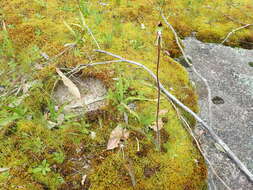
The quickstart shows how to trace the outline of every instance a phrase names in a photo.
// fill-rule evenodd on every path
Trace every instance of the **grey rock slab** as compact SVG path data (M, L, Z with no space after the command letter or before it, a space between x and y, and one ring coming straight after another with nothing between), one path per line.
M224 46L217 44L201 42L191 37L183 40L186 54L191 57L192 62L199 73L206 78L211 89L212 98L218 96L224 100L224 104L212 104L212 127L219 136L231 149L246 166L253 172L253 68L248 64L253 61L253 50L248 50ZM222 179L234 190L253 190L253 185L246 177L224 153L219 151L215 146L215 143L210 136L206 133L199 138L208 158L212 163L215 169ZM208 116L207 90L203 82L192 72L190 68L187 68L191 78L196 87L197 92L199 96L199 103L201 110L200 116L209 123ZM222 183L209 171L209 189L214 190L221 190L226 189ZM201 130L200 124L195 131Z

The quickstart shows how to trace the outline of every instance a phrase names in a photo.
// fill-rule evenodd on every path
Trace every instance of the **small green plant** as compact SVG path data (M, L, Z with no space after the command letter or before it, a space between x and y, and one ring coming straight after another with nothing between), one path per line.
M33 152L34 153L42 153L44 151L45 147L44 143L43 142L40 138L41 137L30 137L32 136L26 133L23 133L22 136L24 138L22 148L24 150L29 150Z
M113 34L111 33L104 33L101 40L105 47L106 48L110 48L112 46L113 38Z
M51 171L49 163L48 164L46 159L44 159L41 164L37 167L32 169L32 173L36 174L40 174L45 175L49 172Z
M145 47L144 44L144 42L140 40L136 39L138 40L131 40L130 43L135 50L137 50L141 49Z
M90 7L87 1L88 0L80 0L79 7L82 13L85 18L89 16L91 13Z
M56 152L54 153L53 154L53 159L56 163L61 164L64 162L65 158L65 156L63 152Z
M37 13L36 12L35 17L39 19L44 19L46 17L40 14L41 13Z
M144 113L140 115L140 122L142 126L146 127L150 125L155 121L155 117L153 113L149 112L148 113Z
M57 118L58 119L60 114L62 114L63 110L65 105L62 105L57 111L56 109L56 105L53 101L49 100L48 103L48 108L50 113L49 115L49 119L54 122L57 122Z
M59 7L59 10L67 12L74 12L75 10L75 8L73 7L71 7L67 5L63 5L62 7Z
M121 0L115 0L115 4L118 6L122 5L121 4Z
M10 38L9 39L9 35L4 22L2 24L3 29L4 30L0 31L0 36L2 36L2 42L0 44L0 56L7 56L12 57L14 54L14 50L12 42Z
M113 22L113 35L117 37L121 37L123 31L122 22L121 24L121 19L120 18L116 18Z
M101 24L101 23L103 19L102 14L96 11L94 14L96 15L94 15L95 17L95 24L97 25Z
M66 26L75 38L74 45L85 42L85 35L87 31L90 36L91 36L97 47L98 48L100 49L100 47L95 38L92 32L88 26L85 21L85 17L83 12L81 11L79 11L79 16L80 14L79 21L80 19L80 24L72 23L70 25L66 22L64 21L65 26ZM74 28L70 26L74 26L78 28L78 30L74 30Z
M42 31L40 28L36 28L35 31L35 35L40 36L41 36L43 32Z
M46 7L47 5L47 3L43 0L34 0L36 3L42 7Z
M133 93L131 94L129 90L130 86L130 82L129 80L122 77L120 77L116 83L115 85L115 89L114 91L110 90L109 89L108 98L111 101L112 105L116 106L119 112L124 113L129 113L133 116L139 120L139 116L138 115L134 110L129 107L129 104L133 102L133 101L145 99L142 97L137 96L139 95L135 95L138 93Z
M2 106L2 109L0 111L0 127L3 126L7 125L12 122L19 119L24 118L27 112L27 109L24 107L20 106L14 107L6 106ZM14 101L16 100L18 99L14 99Z

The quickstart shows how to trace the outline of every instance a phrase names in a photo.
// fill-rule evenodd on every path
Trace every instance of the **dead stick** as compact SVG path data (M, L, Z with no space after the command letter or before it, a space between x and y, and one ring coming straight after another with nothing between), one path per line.
M232 31L228 33L224 40L220 43L223 44L224 44L232 34L242 29L246 28L250 26L253 26L253 24L247 24L243 26L242 26L232 30Z
M228 190L232 190L231 189L222 178L218 175L211 162L206 155L204 149L202 149L199 142L196 137L195 137L193 132L189 124L186 120L182 115L180 111L172 101L170 101L170 102L175 110L177 114L178 118L180 118L180 119L183 123L183 124L186 128L186 129L188 132L192 137L196 143L197 147L204 158L208 164L210 168L213 173L223 184Z
M208 105L208 115L209 125L212 126L212 109L211 94L211 90L209 85L207 81L196 69L193 64L191 64L183 48L180 43L180 39L181 40L178 36L174 28L168 21L162 12L161 15L166 24L170 29L173 33L176 40L176 42L180 50L183 55L184 58L187 63L192 69L195 74L203 81L207 89L208 95L207 99Z

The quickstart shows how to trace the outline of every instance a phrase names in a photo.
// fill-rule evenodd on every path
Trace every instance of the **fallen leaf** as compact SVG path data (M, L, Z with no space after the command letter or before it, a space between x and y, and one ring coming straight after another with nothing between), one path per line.
M129 132L127 131L128 130L123 128L119 125L111 132L110 137L110 138L107 145L107 150L111 150L118 147L121 139L123 139L123 140L128 138L129 136Z
M158 130L157 129L156 122L152 123L154 124L150 126L150 128L157 132L159 130L161 130L164 126L164 124L161 118L159 118L158 121Z
M61 77L63 82L65 86L67 86L70 93L74 96L79 99L81 99L81 95L79 90L75 84L60 71L60 69L56 68L56 71L60 77Z

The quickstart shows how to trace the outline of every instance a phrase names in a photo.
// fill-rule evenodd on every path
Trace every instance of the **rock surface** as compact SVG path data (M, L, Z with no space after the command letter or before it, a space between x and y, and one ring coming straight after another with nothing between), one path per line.
M228 47L216 44L207 43L203 43L193 38L186 38L183 42L185 46L186 54L191 57L192 62L198 72L207 79L211 89L212 98L217 97L222 98L224 104L214 104L212 101L212 123L211 125L218 135L231 149L248 168L253 173L253 68L249 63L253 61L253 50L247 50ZM246 177L225 154L217 149L214 142L207 132L200 136L201 144L213 166L219 175L229 186L232 190L253 190L253 185ZM192 72L190 68L187 68L191 76L192 80L195 84L199 95L199 102L201 109L200 116L209 123L208 118L207 90L203 82ZM213 172L209 171L209 190L221 190L226 189L218 179L211 174ZM196 127L196 134L202 134L203 130L200 125Z
M58 104L62 106L63 105L64 105L64 109L63 111L67 113L69 112L78 113L83 113L97 110L106 105L107 88L106 87L103 82L98 79L94 78L85 78L75 77L73 81L78 88L80 92L81 96L81 100L78 100L71 94L66 86L61 82L59 82L59 83L55 89L54 93L54 97Z

